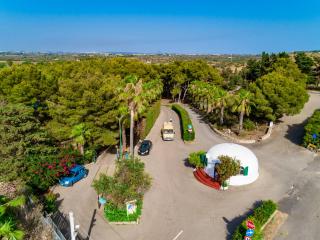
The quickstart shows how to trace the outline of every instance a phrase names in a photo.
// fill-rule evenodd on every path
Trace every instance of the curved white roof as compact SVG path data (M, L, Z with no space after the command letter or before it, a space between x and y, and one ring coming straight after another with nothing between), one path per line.
M258 161L254 153L249 149L241 145L232 143L224 143L213 146L206 154L208 160L208 164L205 170L209 175L213 177L214 173L214 167L216 163L219 163L218 157L222 155L226 155L236 159L240 161L240 165L245 168L248 167L248 176L240 175L234 176L230 178L229 185L243 185L248 184L253 182L257 179L259 175L258 168Z

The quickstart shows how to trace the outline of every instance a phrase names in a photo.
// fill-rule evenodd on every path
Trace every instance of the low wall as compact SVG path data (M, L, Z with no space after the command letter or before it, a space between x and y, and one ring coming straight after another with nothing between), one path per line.
M267 133L258 139L257 140L251 139L241 139L230 136L228 133L225 133L221 131L216 128L211 124L209 124L210 128L215 132L221 136L235 143L248 144L252 144L263 141L267 139L271 136L272 130L274 125L272 121L269 124L268 128Z

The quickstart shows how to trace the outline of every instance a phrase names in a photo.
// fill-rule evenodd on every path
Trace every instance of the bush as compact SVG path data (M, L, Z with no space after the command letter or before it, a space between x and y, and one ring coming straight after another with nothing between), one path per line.
M256 126L254 122L249 119L245 119L243 123L243 128L246 130L251 131L257 128L256 127Z
M125 203L134 199L141 200L144 194L149 188L151 184L151 179L149 175L144 172L144 164L141 160L137 159L130 159L117 162L116 171L113 177L107 176L104 174L100 175L99 179L94 181L93 186L99 195L100 193L107 198L108 202L117 208L121 209L125 207Z
M46 194L45 193L43 201L44 205L44 211L47 213L53 213L57 211L58 207L56 202L57 198L57 195L51 192L50 192Z
M179 116L181 125L182 137L182 139L185 141L193 141L195 138L195 132L193 127L192 122L187 111L179 105L178 104L174 104L173 103L172 108ZM191 125L192 127L192 132L189 132L188 129L188 125Z
M189 154L188 160L189 164L193 166L194 167L198 167L202 168L204 167L204 163L201 161L200 156L206 153L204 152L206 151L197 151L199 152L194 152Z
M218 158L220 161L219 165L218 163L216 169L219 176L219 180L222 184L232 176L239 174L240 170L240 164L239 160L237 160L231 157L223 155L220 155Z
M239 225L236 229L232 236L232 240L243 240L247 229L246 225L246 221L249 220L253 221L255 225L255 232L253 238L252 236L252 240L262 240L263 238L263 234L261 228L267 221L277 208L277 204L270 200L266 200L268 201L263 201L261 205L255 209L254 210L252 216L250 216Z
M35 189L42 191L46 191L49 187L54 185L61 177L69 174L69 169L75 165L77 161L83 157L76 156L74 152L66 150L61 152L59 156L54 155L50 156L30 155L27 158L28 164L29 164L27 172L29 176L32 176L29 180L29 184Z
M159 99L158 101L154 103L154 104L150 106L148 110L144 115L143 117L145 118L145 126L143 130L142 131L140 138L143 139L148 135L152 128L160 113L161 106L161 102Z
M312 144L316 146L318 150L320 147L320 109L317 109L309 119L307 124L304 126L305 134L303 141L303 145L306 147L310 144ZM317 138L315 139L312 138L313 133L317 135Z
M137 221L137 220L141 215L142 211L142 202L143 201L139 200L137 202L137 209L135 213L133 214L127 215L127 212L125 206L124 208L120 208L111 203L107 203L104 209L105 216L109 222L122 222Z

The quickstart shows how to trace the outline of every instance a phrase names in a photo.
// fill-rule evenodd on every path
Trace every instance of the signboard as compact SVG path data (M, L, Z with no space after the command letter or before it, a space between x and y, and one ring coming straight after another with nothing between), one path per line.
M252 229L248 229L246 232L246 236L251 237L253 236L254 232L254 230Z
M251 237L246 236L245 235L244 240L251 240Z
M248 229L255 229L255 225L254 224L251 220L247 220L246 225Z
M135 213L137 209L136 200L132 200L134 201L130 201L126 203L127 216L128 215L133 214Z

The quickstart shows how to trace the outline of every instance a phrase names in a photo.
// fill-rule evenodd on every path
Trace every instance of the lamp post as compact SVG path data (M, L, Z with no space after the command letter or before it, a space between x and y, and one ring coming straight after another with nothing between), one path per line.
M119 158L121 161L122 157L122 151L123 153L122 144L123 146L122 141L122 126L121 121L124 116L123 114L119 119L118 117L119 125L119 134L120 132L119 139Z

